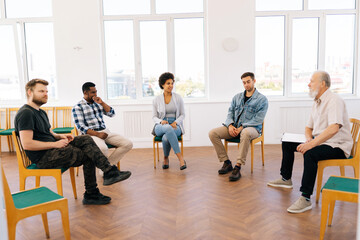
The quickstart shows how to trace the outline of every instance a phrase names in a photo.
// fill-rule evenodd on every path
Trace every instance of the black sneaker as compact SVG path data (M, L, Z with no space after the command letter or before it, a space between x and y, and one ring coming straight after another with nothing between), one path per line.
M97 188L97 191L93 193L90 193L90 194L86 192L84 193L84 197L82 203L85 205L104 205L110 203L111 199L111 198L100 193L100 192Z
M126 171L119 171L117 167L115 165L111 167L111 168L108 172L104 173L104 177L103 175L104 180L103 185L110 185L115 183L126 179L130 177L131 173L132 172Z
M227 164L225 161L221 169L217 171L219 172L218 173L222 175L223 174L225 174L232 171L233 169L231 162L229 163L231 164Z
M229 177L229 181L235 181L239 180L241 176L240 172L240 168L234 167L232 172L230 176Z

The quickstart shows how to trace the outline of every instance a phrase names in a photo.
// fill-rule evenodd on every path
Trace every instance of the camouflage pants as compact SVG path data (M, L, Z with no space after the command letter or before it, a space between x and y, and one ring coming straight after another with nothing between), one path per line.
M81 135L83 136L78 136L64 148L58 148L47 150L44 156L37 163L37 167L46 169L62 168L77 167L83 165L85 188L88 193L94 192L97 188L95 167L99 168L105 172L110 170L111 166L108 160L97 146L93 140L89 135Z

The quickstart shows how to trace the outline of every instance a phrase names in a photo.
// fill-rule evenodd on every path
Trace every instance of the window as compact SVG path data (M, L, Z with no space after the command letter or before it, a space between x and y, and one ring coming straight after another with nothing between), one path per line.
M332 81L331 90L340 93L353 94L354 88L355 71L354 73L356 46L356 17L355 0L338 1L334 0L290 0L264 0L256 0L256 75L259 89L268 95L274 95L297 96L308 92L308 82L313 72L317 70L325 70L330 74Z
M49 81L49 95L50 99L56 98L56 80L53 25L48 17L52 15L52 11L51 0L1 0L0 6L6 6L5 9L0 9L6 15L2 15L0 19L0 66L0 100L4 101L13 100L25 99L24 87L26 82L34 78L42 78Z
M108 99L148 99L162 92L158 84L158 77L165 72L172 72L175 76L175 91L184 97L196 98L205 96L205 82L204 27L203 0L165 0L124 0L120 1L108 0L103 0L104 47L105 61L104 68L105 68Z

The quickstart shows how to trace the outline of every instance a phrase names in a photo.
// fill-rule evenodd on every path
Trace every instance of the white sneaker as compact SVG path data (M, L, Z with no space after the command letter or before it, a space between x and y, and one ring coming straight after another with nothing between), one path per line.
M312 209L312 205L311 201L306 200L306 198L302 196L300 196L300 198L286 210L291 213L301 213L309 210Z
M275 187L289 188L293 188L292 182L291 179L287 180L284 181L281 177L280 179L268 182L267 185Z

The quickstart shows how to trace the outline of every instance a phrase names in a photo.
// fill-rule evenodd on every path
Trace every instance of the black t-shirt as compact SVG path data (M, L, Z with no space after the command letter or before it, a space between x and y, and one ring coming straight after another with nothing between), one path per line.
M15 117L15 130L17 134L23 130L33 130L33 140L36 140L44 142L55 142L56 140L54 136L50 132L51 125L50 125L48 117L45 111L41 110L37 110L26 104L20 108ZM33 151L25 150L26 154L33 163L38 162L46 152L48 150Z

